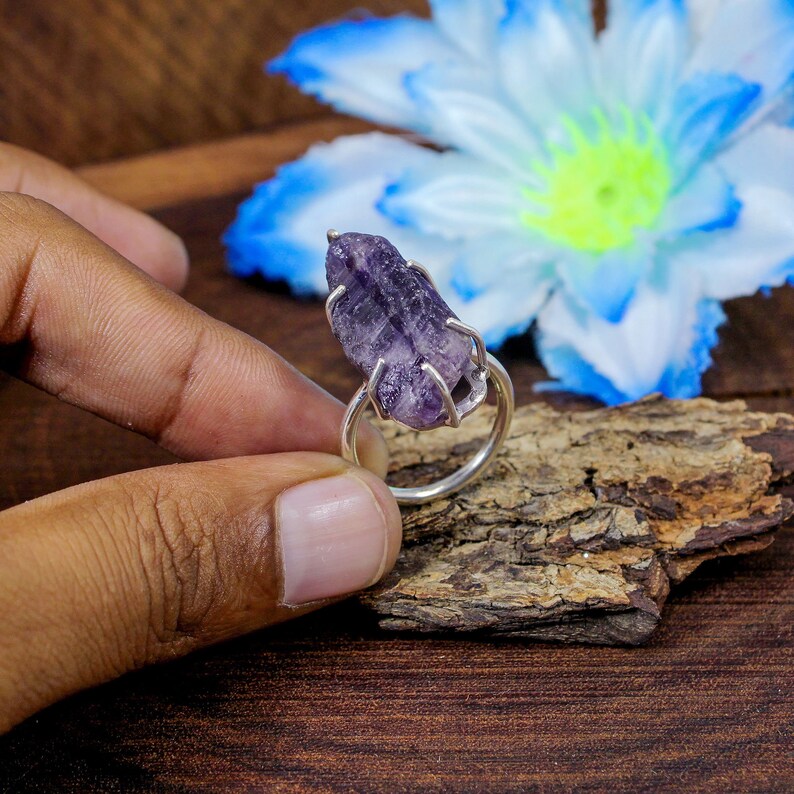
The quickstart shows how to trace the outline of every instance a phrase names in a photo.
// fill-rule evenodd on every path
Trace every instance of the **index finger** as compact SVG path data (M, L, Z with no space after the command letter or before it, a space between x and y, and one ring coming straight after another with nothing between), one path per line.
M264 345L201 312L142 273L105 244L53 207L24 196L0 193L0 344L27 342L25 355L10 367L14 373L64 400L150 437L185 459L204 459L293 450L314 450L338 454L343 406ZM361 436L364 465L381 475L385 474L386 448L381 436L369 426Z
M0 142L0 190L26 194L41 199L58 208L105 242L126 258L162 283L174 290L184 287L188 270L187 252L179 237L149 216L99 192L67 169L37 154L4 142Z

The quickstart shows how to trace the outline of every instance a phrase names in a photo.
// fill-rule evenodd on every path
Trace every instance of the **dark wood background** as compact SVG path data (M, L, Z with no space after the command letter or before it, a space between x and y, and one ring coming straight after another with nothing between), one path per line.
M497 644L385 635L351 603L123 679L56 705L0 739L0 791L32 791L353 790L414 791L483 790L791 791L794 786L792 752L794 583L794 535L787 530L771 548L755 556L708 563L672 596L662 628L647 647L636 649L572 647L518 643ZM0 28L0 135L76 164L150 151L146 157L84 168L86 178L138 206L150 209L186 239L195 265L186 297L206 311L262 339L344 400L357 381L326 328L321 307L237 281L225 273L219 236L251 182L268 176L278 162L298 155L309 142L361 127L332 117L259 72L261 61L281 49L293 31L354 6L340 2L93 0L5 0ZM0 508L82 481L172 460L150 443L0 375ZM770 297L733 301L705 392L719 399L744 396L754 409L794 411L794 290L785 288ZM504 354L522 401L534 399L530 386L545 375L525 344L513 343ZM260 133L161 154L158 149L257 129ZM407 8L408 2L368 2L378 12Z
M381 16L404 11L427 14L426 0L166 0L0 0L0 138L41 152L70 165L99 161L237 134L282 122L328 114L326 109L280 80L263 77L262 65L283 50L298 31L347 14L362 6Z

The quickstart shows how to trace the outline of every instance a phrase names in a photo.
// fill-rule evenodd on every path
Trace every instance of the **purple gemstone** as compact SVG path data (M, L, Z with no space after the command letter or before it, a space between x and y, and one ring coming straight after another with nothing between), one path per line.
M471 350L470 338L445 326L447 319L455 315L423 275L410 267L392 244L383 237L357 233L344 233L330 243L326 261L327 280L331 291L344 284L346 291L332 309L332 329L350 361L369 379L381 357L386 363L375 394L392 418L418 430L440 426L447 417L438 387L420 367L425 361L435 367L451 391L457 385L469 365Z

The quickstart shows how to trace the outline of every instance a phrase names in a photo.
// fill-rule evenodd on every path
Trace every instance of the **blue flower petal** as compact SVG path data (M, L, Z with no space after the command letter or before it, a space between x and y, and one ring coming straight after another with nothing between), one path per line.
M708 369L712 362L711 351L716 345L719 339L718 330L727 318L719 302L711 300L703 300L697 304L697 316L693 333L694 340L685 358L674 362L666 369L660 381L658 390L667 397L684 399L698 396L701 392L701 376Z
M504 0L503 4L506 8L507 14L511 15L524 14L528 20L533 20L537 21L544 10L543 7L544 3L556 10L558 14L569 20L575 20L585 28L588 33L594 33L594 21L592 9L592 0Z
M686 16L688 4L687 0L611 0L608 4L608 26L617 25L628 25L641 23L646 14L650 12L657 14L674 14L678 16Z
M535 388L537 392L562 390L595 398L610 406L629 401L629 398L614 387L607 378L599 374L590 363L583 359L577 352L575 348L569 345L543 346L538 342L541 352L542 361L548 373L557 380L537 384Z
M423 131L426 125L405 90L403 82L404 75L432 61L443 60L460 56L459 52L438 30L432 22L405 15L386 19L372 18L346 21L313 29L296 37L286 52L269 63L268 69L271 73L285 74L304 92L314 95L343 112L355 115L380 123Z
M617 323L622 319L636 291L638 285L651 267L651 254L644 244L636 243L633 247L608 251L602 254L570 254L557 264L557 271L568 292L584 307L610 323Z
M506 288L483 293L469 301L461 302L453 295L448 302L453 311L465 322L477 328L489 350L497 349L510 337L524 333L532 324L540 304L547 297L549 289L548 285L540 287L530 283L525 291L519 281L512 290Z
M701 393L701 376L712 362L711 351L718 341L718 328L727 318L718 302L705 300L697 305L695 322L692 332L693 340L690 348L681 359L670 363L655 386L645 386L646 394L659 392L670 398L682 399L694 397ZM634 391L629 393L620 391L608 378L598 372L592 363L582 357L575 347L567 344L552 345L544 344L541 333L539 343L543 364L556 381L540 384L537 390L542 391L561 389L597 398L608 405L615 405L636 399L642 395Z
M272 280L287 280L297 294L322 293L324 275L321 270L322 259L318 260L316 247L288 233L289 219L310 207L314 198L330 188L333 180L331 172L317 164L317 158L308 155L303 159L284 165L279 169L277 177L257 186L252 196L239 206L236 220L222 237L227 249L228 266L233 274L245 278L259 273Z
M237 218L224 235L230 269L237 275L246 276L259 273L270 279L285 279L297 294L324 294L327 290L324 267L326 246L325 231L331 227L346 231L360 230L389 237L409 255L439 269L455 255L455 249L430 235L419 234L409 228L398 228L375 208L386 185L408 167L432 161L438 154L399 138L378 133L339 138L331 144L316 144L299 160L281 167L274 178L258 186L251 197L240 205Z
M749 83L737 75L712 73L695 75L679 88L674 99L671 118L664 135L670 149L674 166L680 181L687 178L699 164L716 153L730 135L735 132L748 117L761 99L761 85Z
M609 4L609 16L608 25L599 42L602 56L603 81L609 88L609 103L613 109L628 107L635 112L642 111L651 119L662 117L668 112L673 95L689 53L688 30L689 22L683 0L612 0Z
M749 83L756 83L762 86L765 100L770 100L789 83L794 75L794 2L790 0L724 0L716 10L711 9L708 24L695 48L689 67L691 74L712 72L735 73Z
M641 284L620 323L610 323L559 292L555 293L537 316L536 341L541 358L552 376L561 381L563 387L596 395L608 402L636 399L656 391L662 391L671 397L692 396L690 392L707 363L706 353L716 340L714 330L724 317L715 301L703 301L696 278L683 267L670 268L665 282L655 285Z

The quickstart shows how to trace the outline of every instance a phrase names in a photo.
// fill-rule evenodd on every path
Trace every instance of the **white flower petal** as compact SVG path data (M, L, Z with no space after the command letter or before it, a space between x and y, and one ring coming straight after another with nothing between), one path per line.
M459 317L479 330L489 346L496 347L508 337L526 330L547 298L555 279L553 267L557 252L523 235L501 235L477 238L466 243L452 264L449 297L450 305Z
M456 64L433 64L406 77L406 87L425 118L429 120L429 134L434 140L511 171L522 172L528 179L531 175L531 161L542 154L541 146L525 121L510 106L491 76L476 67Z
M436 153L396 137L378 133L337 138L332 144L316 144L299 160L282 166L274 178L257 186L253 195L240 206L237 218L224 236L231 270L238 275L249 276L258 272L268 278L285 280L299 294L324 294L327 290L325 275L326 229L335 227L341 231L363 231L388 237L408 256L420 260L436 273L443 274L455 252L454 246L433 236L419 233L408 227L398 227L378 211L375 205L386 187L405 167L430 162Z
M544 241L527 234L502 234L476 237L466 241L461 247L452 264L450 276L452 289L466 302L492 289L502 289L513 290L513 281L523 273L530 272L533 279L544 281L554 278L554 266L560 255L560 250Z
M527 201L522 192L522 185L512 180L508 174L469 156L450 151L436 154L433 158L407 170L387 189L378 207L396 223L453 240L465 239L482 235L519 231L523 228L520 214Z
M491 345L527 328L537 315L539 349L548 369L568 387L613 401L636 398L655 390L678 397L695 395L723 314L717 301L781 283L794 275L794 131L757 126L759 119L791 123L794 111L794 0L610 0L610 27L596 45L587 0L431 0L433 21L407 17L339 23L302 35L272 67L341 110L424 133L452 151L439 153L391 136L371 134L316 147L257 190L227 234L232 269L244 276L257 271L286 280L299 292L324 292L325 229L358 230L388 236L404 253L428 266L459 317L479 328ZM625 114L649 116L670 157L674 190L656 224L636 231L634 246L597 255L572 251L541 237L524 223L538 158L553 167L551 143L571 149L570 120L592 138L595 158L599 118L616 119ZM579 170L589 179L586 156Z
M752 294L762 287L779 286L794 274L794 130L766 125L755 129L719 157L716 163L732 183L741 210L733 228L698 240L697 247L686 247L677 257L677 264L702 273L706 295L720 299Z
M669 239L698 232L708 232L733 226L738 219L742 203L737 199L734 187L719 168L708 163L701 166L679 191L670 198L658 223L657 229L661 236Z
M609 403L636 399L658 390L672 397L689 397L698 394L700 375L710 362L709 351L716 342L716 329L725 317L716 301L700 301L698 291L685 275L679 275L668 282L664 289L644 284L620 323L611 323L575 307L564 295L557 293L538 315L537 341L541 357L549 372L567 389L597 396Z
M458 46L470 57L481 62L488 63L491 58L498 25L505 12L505 0L429 0L434 21L444 35Z
M638 286L651 269L652 258L648 241L638 239L632 247L625 249L614 249L598 255L572 251L557 264L557 271L568 293L586 310L611 323L620 322L634 299Z
M688 0L687 5L690 21L691 28L697 40L702 37L711 25L716 15L727 0Z
M511 3L500 29L497 50L499 73L505 90L519 109L541 130L558 125L563 114L575 117L590 116L596 100L593 78L595 70L595 45L592 33L592 23L582 17L580 4L563 3L558 0L525 0Z
M603 90L612 108L627 107L635 111L643 111L653 120L665 118L669 112L673 94L689 52L688 17L680 0L613 0L609 4L609 23L599 42L603 73Z
M710 235L696 247L687 248L676 255L676 266L700 274L705 295L720 300L754 294L759 288L779 286L794 274L794 195L774 188L752 185L745 187L737 185L737 194L742 206L738 220L732 229Z
M286 74L302 91L316 96L341 111L384 124L423 131L425 125L403 85L404 75L431 62L460 57L460 51L444 37L431 21L419 19L407 15L385 19L369 18L332 24L304 32L295 38L286 52L268 64L269 72Z
M769 100L788 83L794 73L794 4L787 0L724 0L717 13L711 15L710 23L696 47L688 66L689 74L716 72L737 74L745 80L763 85L765 97Z
M731 180L744 184L749 183L774 187L794 194L794 129L766 124L752 131L720 155L716 162L728 175Z
M537 282L528 274L517 274L512 281L512 288L504 287L484 293L465 303L455 296L448 300L449 305L459 318L479 331L489 349L496 349L507 339L525 332L531 325L538 311L548 296L552 284L547 281Z

